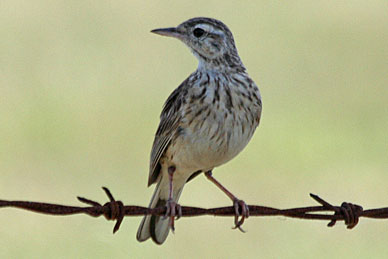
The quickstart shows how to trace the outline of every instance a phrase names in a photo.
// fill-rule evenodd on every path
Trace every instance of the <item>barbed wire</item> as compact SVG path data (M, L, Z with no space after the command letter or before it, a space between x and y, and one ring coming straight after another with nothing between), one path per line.
M104 187L103 188L110 201L102 205L95 201L81 197L77 197L80 202L91 205L87 207L70 206L48 203L25 201L16 201L0 200L0 208L11 207L44 214L64 216L78 214L86 214L90 216L97 217L104 215L107 220L116 220L113 233L118 231L125 216L164 215L166 212L166 207L160 207L152 209L146 207L129 205L125 205L120 201L116 201L108 188ZM361 206L355 204L344 202L339 206L332 205L315 194L309 194L321 206L315 206L284 209L279 209L270 207L254 205L248 205L249 209L249 216L281 216L293 218L330 221L327 226L331 227L335 225L337 221L344 221L348 229L354 228L358 223L360 217L380 219L384 219L388 218L388 207L382 208L364 210ZM181 206L182 212L182 217L190 217L207 215L220 216L235 216L235 210L234 206L226 207L211 208L207 209L197 207ZM331 211L335 214L326 214Z

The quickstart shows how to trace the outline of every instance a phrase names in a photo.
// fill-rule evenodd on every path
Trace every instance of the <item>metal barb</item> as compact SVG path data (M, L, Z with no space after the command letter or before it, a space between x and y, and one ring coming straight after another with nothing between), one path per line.
M153 214L163 216L166 212L166 207L160 207L152 209L144 207L130 205L126 206L120 201L116 201L107 187L103 188L110 201L102 205L97 202L81 197L77 197L79 201L89 205L88 207L81 207L37 202L0 200L0 208L9 207L17 208L27 210L38 213L53 215L63 215L86 214L90 216L97 217L103 215L109 220L117 220L113 230L115 234L119 229L123 220L124 216L141 216ZM301 219L324 220L329 220L329 227L334 226L338 220L343 220L348 229L354 228L358 223L360 217L365 217L379 219L388 219L388 207L365 210L360 206L355 204L345 202L338 206L334 206L324 200L315 194L309 194L309 195L322 206L316 206L286 209L277 209L269 207L254 205L249 206L249 216L282 216ZM224 216L231 216L236 217L235 206L206 209L193 207L182 206L178 208L178 216L185 217L199 216L203 215ZM334 215L328 215L324 213L318 213L323 211L333 211Z

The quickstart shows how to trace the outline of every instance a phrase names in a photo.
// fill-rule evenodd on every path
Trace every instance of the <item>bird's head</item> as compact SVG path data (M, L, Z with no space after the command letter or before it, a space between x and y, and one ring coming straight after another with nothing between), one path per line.
M173 37L178 39L185 43L199 60L200 66L204 66L207 68L233 68L237 67L244 68L237 52L232 33L226 25L220 21L212 18L199 17L190 19L175 27L164 28L152 30L151 32L165 36Z

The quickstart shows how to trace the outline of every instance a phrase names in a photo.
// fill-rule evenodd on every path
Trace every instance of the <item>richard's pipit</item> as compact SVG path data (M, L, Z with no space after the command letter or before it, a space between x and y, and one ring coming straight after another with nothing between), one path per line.
M157 183L149 207L167 206L166 216L149 215L144 217L137 232L138 241L146 241L150 236L155 243L161 244L165 241L170 229L174 229L174 218L180 215L180 207L177 202L186 183L202 172L229 196L235 207L235 224L238 229L249 215L247 204L236 197L212 177L212 170L234 158L248 143L260 121L262 105L259 89L249 76L238 54L231 31L220 21L214 19L201 17L188 20L176 27L152 30L157 34L177 38L187 45L199 61L198 69L188 77L168 98L161 113L159 126L152 146L148 186Z

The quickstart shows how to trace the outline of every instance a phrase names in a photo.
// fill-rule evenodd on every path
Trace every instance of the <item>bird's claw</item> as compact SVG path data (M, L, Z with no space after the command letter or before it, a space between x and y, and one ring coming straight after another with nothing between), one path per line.
M173 233L175 231L175 227L174 224L175 218L178 219L182 216L182 209L180 205L175 202L171 199L168 199L166 203L166 212L163 218L164 219L170 218L169 219L169 226Z
M235 210L235 227L234 225L233 229L238 229L242 232L245 233L241 226L242 226L245 220L245 219L249 217L249 209L248 205L242 200L236 199L233 201L233 205ZM241 215L240 212L240 206L241 208ZM241 216L241 218L239 221L239 217Z

